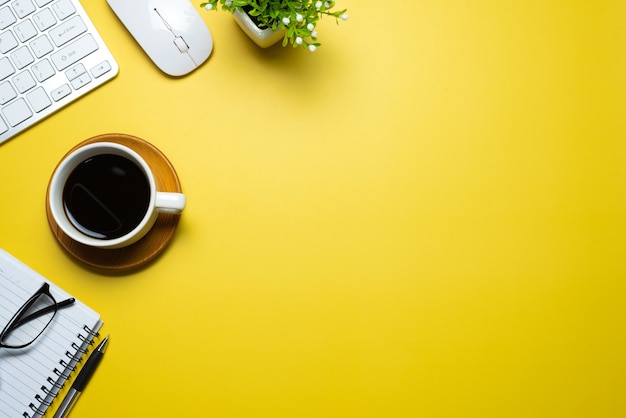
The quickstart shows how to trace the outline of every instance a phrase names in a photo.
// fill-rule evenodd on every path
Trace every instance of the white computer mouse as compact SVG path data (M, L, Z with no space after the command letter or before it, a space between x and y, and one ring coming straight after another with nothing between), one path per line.
M109 5L131 34L151 59L163 72L172 76L180 76L188 74L205 62L212 52L213 44L211 33L197 11L188 0L107 0Z

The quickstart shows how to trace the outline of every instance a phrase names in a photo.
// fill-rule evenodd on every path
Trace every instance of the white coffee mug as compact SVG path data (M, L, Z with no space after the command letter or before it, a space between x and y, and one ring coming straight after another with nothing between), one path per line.
M48 201L51 214L58 227L70 238L75 241L92 247L113 249L120 248L133 244L146 235L154 224L159 213L181 214L186 204L185 195L181 193L157 191L154 175L145 160L135 151L125 146L111 142L97 142L80 147L69 154L60 162L55 171L49 185ZM143 216L136 226L122 236L111 238L97 238L84 233L68 213L63 197L66 184L71 175L78 166L87 161L101 155L113 155L123 157L131 162L143 172L147 181L149 189L149 199ZM102 205L95 196L94 201ZM103 210L108 210L104 205Z

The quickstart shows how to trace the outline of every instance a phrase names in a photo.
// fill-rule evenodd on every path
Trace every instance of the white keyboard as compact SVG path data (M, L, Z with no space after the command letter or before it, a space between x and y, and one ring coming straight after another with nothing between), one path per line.
M0 0L0 144L116 76L119 67L78 0Z

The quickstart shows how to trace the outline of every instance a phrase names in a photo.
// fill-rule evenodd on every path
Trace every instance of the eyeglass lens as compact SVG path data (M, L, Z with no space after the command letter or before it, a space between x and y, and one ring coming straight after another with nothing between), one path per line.
M45 329L49 325L56 313L55 301L49 294L43 293L38 293L31 298L22 308L22 309L14 319L13 325L8 328L2 337L2 346L19 348L31 344ZM29 318L25 322L24 318Z

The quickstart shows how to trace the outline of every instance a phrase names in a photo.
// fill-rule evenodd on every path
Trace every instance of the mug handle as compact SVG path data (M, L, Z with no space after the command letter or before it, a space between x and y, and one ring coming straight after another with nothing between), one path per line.
M157 211L165 213L174 214L180 214L185 207L186 203L186 198L184 194L171 192L156 192L156 201L155 206Z

